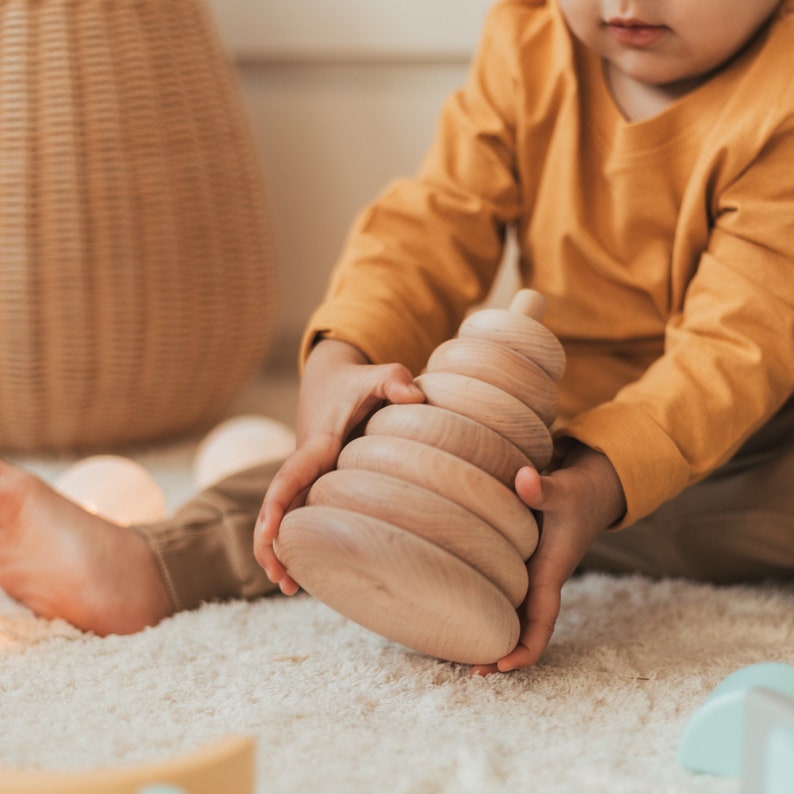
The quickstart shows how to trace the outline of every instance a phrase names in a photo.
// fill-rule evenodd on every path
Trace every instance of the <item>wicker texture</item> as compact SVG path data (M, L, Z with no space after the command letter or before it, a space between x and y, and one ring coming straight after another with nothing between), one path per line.
M262 362L274 333L275 284L259 169L234 75L210 18L198 0L6 0L0 3L0 449L27 451L90 448L150 440L183 432L213 420Z

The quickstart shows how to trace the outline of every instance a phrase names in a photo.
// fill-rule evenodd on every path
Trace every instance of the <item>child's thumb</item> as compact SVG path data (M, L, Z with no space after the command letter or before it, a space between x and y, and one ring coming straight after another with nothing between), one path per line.
M396 403L411 403L424 402L425 398L424 394L414 380L409 370L403 367L393 367L388 371L388 377L384 380L383 390L384 396L389 402Z
M542 476L537 470L530 466L525 466L518 471L515 481L516 492L520 499L529 507L535 510L541 511L550 509L554 503L555 484L551 478Z

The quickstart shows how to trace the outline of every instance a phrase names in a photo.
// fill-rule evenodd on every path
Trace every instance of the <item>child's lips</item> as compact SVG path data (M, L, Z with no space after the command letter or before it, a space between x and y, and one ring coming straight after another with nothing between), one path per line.
M623 19L615 18L607 21L606 26L610 33L619 43L635 47L646 47L652 45L664 36L670 30L664 25L658 25L635 19Z

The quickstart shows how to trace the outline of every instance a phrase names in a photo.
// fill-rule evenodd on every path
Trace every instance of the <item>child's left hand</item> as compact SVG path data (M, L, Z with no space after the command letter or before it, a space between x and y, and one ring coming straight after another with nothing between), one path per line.
M546 648L552 635L560 607L562 586L572 574L590 546L602 532L622 517L626 509L622 486L612 465L604 455L579 444L574 447L561 468L544 477L528 466L520 470L516 478L516 490L519 496L531 509L542 513L542 528L538 547L528 562L529 584L528 594L521 608L522 629L517 648L494 664L475 666L472 675L486 675L496 672L505 672L530 666L537 662Z

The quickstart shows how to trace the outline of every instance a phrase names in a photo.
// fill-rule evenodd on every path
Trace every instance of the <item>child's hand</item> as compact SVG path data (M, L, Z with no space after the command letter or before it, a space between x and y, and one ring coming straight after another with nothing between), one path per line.
M516 490L521 499L531 508L542 513L542 528L538 547L528 562L529 586L527 597L521 608L522 630L517 648L494 664L475 667L471 674L484 675L527 667L538 661L551 638L559 611L562 586L572 574L587 550L600 534L623 515L626 508L624 494L615 470L605 456L583 445L577 445L560 469L545 477L528 466L520 470L516 479Z
M358 349L346 343L333 340L322 340L315 347L306 362L299 396L297 422L297 449L285 462L273 480L265 497L254 536L254 552L257 560L271 581L278 584L284 594L294 594L298 588L274 553L273 543L285 513L304 503L306 493L315 480L335 467L341 448L352 431L372 414L383 402L402 403L419 403L425 398L406 367L399 364L373 366Z

